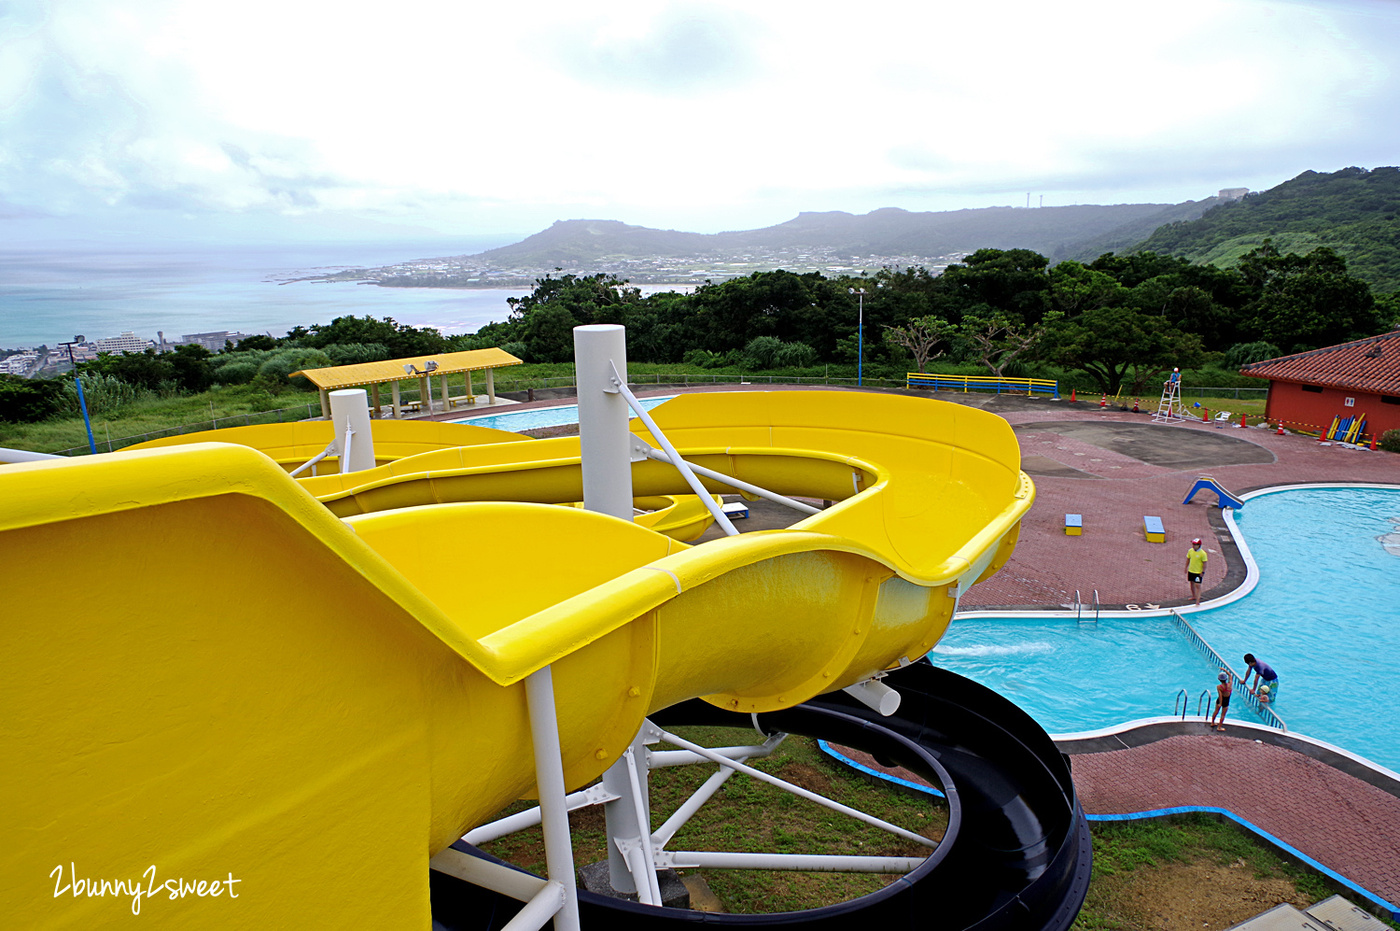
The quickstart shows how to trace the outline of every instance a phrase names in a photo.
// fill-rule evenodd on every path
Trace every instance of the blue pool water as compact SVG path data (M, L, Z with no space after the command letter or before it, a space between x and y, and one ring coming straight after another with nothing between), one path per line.
M513 432L520 432L531 429L578 423L578 409L576 404L556 407L540 408L516 412L474 416L451 421ZM643 408L649 410L655 407L674 396L639 399Z
M1400 772L1400 728L1395 705L1400 696L1400 489L1314 488L1275 492L1249 499L1237 518L1239 534L1259 565L1259 582L1252 592L1232 604L1187 615L1192 625L1241 673L1244 652L1252 652L1279 672L1282 696L1275 709L1292 731L1325 740ZM1131 720L1172 714L1174 696L1185 687L1194 714L1198 693L1213 689L1216 669L1176 631L1170 618L1128 615L1101 618L1096 625L1063 618L1014 618L972 614L960 617L930 657L935 663L990 686L1022 706L1054 734L1095 729ZM1235 701L1229 716L1254 720L1241 701Z

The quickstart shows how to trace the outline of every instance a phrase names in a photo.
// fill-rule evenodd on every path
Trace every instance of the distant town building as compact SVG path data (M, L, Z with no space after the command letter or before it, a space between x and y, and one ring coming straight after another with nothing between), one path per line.
M22 352L0 361L0 373L27 377L37 361L37 354L31 350Z
M93 341L93 345L97 353L139 353L152 346L153 341L138 337L131 331L125 331L118 336Z
M1218 194L1219 199L1232 200L1236 200L1240 199L1250 192L1247 187L1221 189Z
M212 332L183 335L175 345L186 345L197 344L212 352L223 351L227 342L236 346L239 341L249 338L250 334L225 331Z

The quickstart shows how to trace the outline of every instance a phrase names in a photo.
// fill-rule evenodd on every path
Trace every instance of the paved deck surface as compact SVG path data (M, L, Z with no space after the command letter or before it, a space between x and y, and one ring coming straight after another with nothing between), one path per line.
M1400 903L1400 798L1293 750L1223 734L1205 734L1198 736L1175 736L1133 748L1072 756L1072 773L1084 809L1091 814L1140 812L1183 806L1204 806L1228 810L1392 903Z

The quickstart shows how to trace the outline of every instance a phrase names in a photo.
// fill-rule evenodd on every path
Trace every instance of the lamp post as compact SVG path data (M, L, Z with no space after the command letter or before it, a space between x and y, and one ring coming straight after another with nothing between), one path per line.
M848 288L849 293L858 295L858 386L863 386L863 298L866 292L865 288Z
M96 454L96 447L82 384L76 366L75 358L72 346L84 342L84 336L76 335L73 341L59 344L66 347L69 355L75 381L75 385L80 406L83 415L91 453Z

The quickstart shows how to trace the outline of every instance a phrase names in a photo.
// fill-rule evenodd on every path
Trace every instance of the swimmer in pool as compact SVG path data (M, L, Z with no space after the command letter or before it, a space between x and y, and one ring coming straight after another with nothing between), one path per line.
M1218 674L1217 695L1214 711L1207 724L1216 731L1225 732L1224 722L1233 690L1233 685L1227 672L1222 671Z

